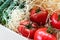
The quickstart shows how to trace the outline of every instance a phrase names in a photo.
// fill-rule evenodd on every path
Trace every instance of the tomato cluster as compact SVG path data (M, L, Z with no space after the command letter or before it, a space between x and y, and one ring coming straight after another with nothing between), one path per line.
M52 31L52 30L48 30L49 27L47 27L43 26L47 23L46 22L49 12L48 14L48 10L43 9L42 7L35 6L29 11L30 13L30 20L23 20L21 21L19 26L18 29L19 33L20 33L24 36L30 38L34 40L57 40L56 34L54 32L50 33ZM51 13L53 14L49 16L51 17L47 20L51 19L50 20L50 24L52 27L53 28L60 29L60 22L58 13L60 12L59 10ZM43 25L42 27L40 26ZM49 32L47 31L51 31ZM48 22L49 24L49 21ZM54 36L54 34L55 34L55 35Z

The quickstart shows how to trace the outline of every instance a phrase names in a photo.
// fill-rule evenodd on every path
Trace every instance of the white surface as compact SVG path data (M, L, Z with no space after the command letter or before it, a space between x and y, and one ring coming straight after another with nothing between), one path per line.
M27 39L14 32L8 29L1 25L0 26L0 40L27 40Z

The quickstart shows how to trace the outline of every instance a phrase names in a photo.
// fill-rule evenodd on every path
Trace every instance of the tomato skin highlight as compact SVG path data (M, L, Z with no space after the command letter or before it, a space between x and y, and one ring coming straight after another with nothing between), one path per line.
M30 12L30 20L39 24L39 25L43 25L47 22L46 21L48 15L48 11L43 9L44 8L41 8L37 6L36 6L32 8ZM36 13L37 8L38 9L40 9L40 11Z
M34 40L57 40L56 37L51 34L47 33L47 28L42 28L38 29L35 33L34 38Z
M32 28L28 28L25 26L29 24L30 22L31 24L31 21L25 20L24 21L23 20L18 28L19 34L20 32L23 36L33 39L34 38L34 34L35 32L38 28L37 29L37 24L33 23L31 25Z
M60 21L58 17L59 15L58 16L58 11L57 11L53 12L53 13L50 18L51 22L50 22L52 26L53 27L57 29L60 29Z

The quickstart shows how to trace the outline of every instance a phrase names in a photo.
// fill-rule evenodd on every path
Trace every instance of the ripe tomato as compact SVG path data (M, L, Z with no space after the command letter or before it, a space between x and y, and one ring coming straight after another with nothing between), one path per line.
M52 26L53 27L57 29L60 29L60 10L56 10L55 13L54 11L50 18L51 22L50 22Z
M39 26L37 24L32 22L28 20L23 20L22 22L21 20L20 26L18 28L19 34L20 32L23 36L33 39L34 35L34 34L37 29L36 27Z
M46 22L47 17L48 13L48 11L40 7L36 6L34 6L30 11L30 20L39 24L40 25L44 25Z
M34 38L34 40L57 40L55 36L51 34L50 35L47 31L47 28L42 28L38 29L35 33Z

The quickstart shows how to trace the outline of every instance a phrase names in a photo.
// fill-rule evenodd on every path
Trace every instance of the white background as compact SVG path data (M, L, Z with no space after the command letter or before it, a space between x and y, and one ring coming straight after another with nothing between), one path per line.
M8 29L1 25L0 26L0 40L28 40L24 37L23 37L16 33Z

